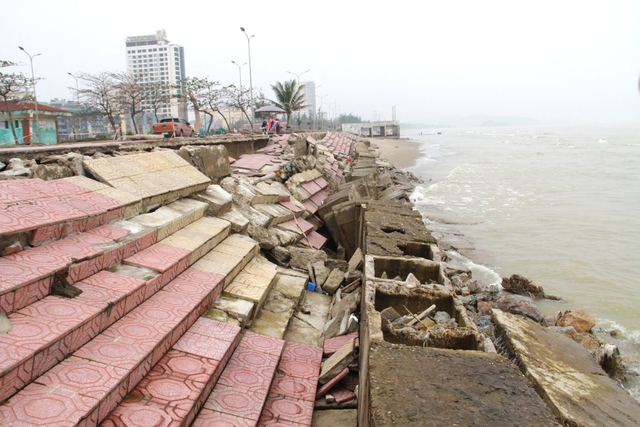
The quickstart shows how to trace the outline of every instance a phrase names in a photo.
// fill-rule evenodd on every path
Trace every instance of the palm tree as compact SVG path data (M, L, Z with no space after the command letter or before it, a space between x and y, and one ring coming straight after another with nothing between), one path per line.
M295 80L289 80L291 81L279 82L274 85L270 85L276 96L277 101L271 101L280 108L284 109L287 117L287 123L289 123L290 117L293 112L301 110L307 107L305 104L304 85L299 86Z

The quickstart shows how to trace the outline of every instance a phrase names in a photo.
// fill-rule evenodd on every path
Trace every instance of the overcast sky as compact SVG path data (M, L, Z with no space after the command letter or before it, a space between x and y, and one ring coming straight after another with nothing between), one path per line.
M73 97L68 88L76 83L66 72L126 71L125 38L165 30L171 43L184 46L187 76L204 77L226 84L238 83L238 68L230 61L248 62L247 38L239 29L243 25L251 36L252 84L272 99L271 84L296 77L291 74L311 70L300 78L314 81L326 112L328 104L342 113L352 113L367 119L391 119L392 105L397 107L397 119L403 122L434 122L447 118L481 114L528 117L540 120L580 119L585 123L640 123L640 0L575 0L367 1L174 1L0 0L0 59L20 62L21 66L6 70L22 71L30 77L29 59L17 46L23 46L30 54L43 53L34 59L35 76L45 78L37 83L38 100ZM242 67L243 83L249 83L249 65Z

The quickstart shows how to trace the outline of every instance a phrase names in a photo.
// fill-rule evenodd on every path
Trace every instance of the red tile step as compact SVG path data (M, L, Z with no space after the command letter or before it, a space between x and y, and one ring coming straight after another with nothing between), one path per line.
M247 331L229 361L211 393L206 400L203 408L192 425L194 427L231 425L236 426L256 426L261 415L268 396L285 343L281 340Z
M284 347L275 378L257 426L311 426L316 391L323 353L322 348L291 342L287 342Z
M0 258L0 269L3 273L0 277L0 309L6 314L16 312L32 303L49 295L54 277L63 273L68 283L74 283L90 276L101 270L109 268L135 253L154 244L157 238L157 231L141 227L136 234L125 228L106 224L89 231L49 243L45 245L28 249Z
M88 230L109 222L124 218L124 204L86 189L62 179L50 181L38 179L1 181L0 186L0 236L9 240L21 233L27 233L29 245L39 245L49 240L62 238L68 235Z
M151 297L100 333L101 328L109 322L109 312L98 311L90 304L75 306L69 304L49 305L48 300L24 313L15 313L13 320L14 329L0 338L0 369L3 375L0 379L1 402L26 385L24 389L13 395L0 406L0 425L96 425L110 413L126 394L135 388L140 381L197 320L204 311L219 295L222 290L223 277L193 269L188 269ZM83 326L71 327L71 319L78 316L90 321ZM68 407L59 405L65 396L72 396Z
M125 425L129 427L167 425L190 425L213 388L240 339L240 327L200 317L163 357L135 388L124 399L103 422L103 426L118 426Z

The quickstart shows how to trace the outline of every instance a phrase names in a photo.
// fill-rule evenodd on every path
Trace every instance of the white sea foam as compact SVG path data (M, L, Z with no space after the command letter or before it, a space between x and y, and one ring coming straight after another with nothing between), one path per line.
M473 278L482 282L487 286L494 285L500 286L502 280L499 274L492 269L484 265L475 263L454 250L450 250L445 252L449 258L459 262L471 271Z

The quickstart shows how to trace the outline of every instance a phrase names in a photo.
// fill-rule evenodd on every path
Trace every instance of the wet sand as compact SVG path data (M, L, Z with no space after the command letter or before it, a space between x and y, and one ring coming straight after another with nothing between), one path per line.
M420 151L421 145L420 143L407 139L392 139L370 138L371 145L379 154L380 159L386 161L399 169L404 169L415 165L418 158L422 156Z

